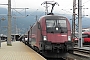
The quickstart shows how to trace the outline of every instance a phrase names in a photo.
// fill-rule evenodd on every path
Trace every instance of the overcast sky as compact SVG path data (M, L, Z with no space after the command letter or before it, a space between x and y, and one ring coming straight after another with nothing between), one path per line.
M72 10L69 10L73 8L73 0L11 0L11 7L14 8L29 8L28 11L37 11L38 8L38 11L42 11L45 12L45 7L44 6L46 5L40 5L45 1L54 1L58 3L59 5L58 7L57 4L54 8L54 12L58 13L57 12L60 14L70 14L71 17L72 15ZM88 17L90 18L90 0L82 0L82 4L83 8L87 8L89 9L84 9L82 10L82 14L87 15L89 15ZM8 0L0 0L0 4L8 4ZM0 7L6 8L9 6L5 5L0 5ZM76 3L76 9L78 7L78 3ZM51 9L51 6L48 7ZM77 1L79 0L75 0ZM76 11L78 11L77 9ZM49 11L50 11L50 10L49 9ZM20 23L20 25L21 25L21 24Z
M28 11L33 10L36 11L38 9L39 11L45 11L45 8L44 5L41 5L44 1L54 1L57 2L59 4L59 6L56 5L55 7L54 10L56 12L56 11L60 13L62 13L63 12L64 15L66 13L66 14L72 14L72 10L69 10L73 8L73 0L11 0L12 2L11 2L12 8L29 8L29 10ZM83 11L82 10L83 14L89 15L90 16L90 12L89 11L90 11L90 7L89 4L90 4L90 0L82 0L82 6L83 6L83 8L89 8L89 9L83 9ZM8 4L8 0L0 0L0 4ZM4 5L4 6L3 5L0 5L0 7L4 7L4 8L7 8L7 6ZM76 0L77 2L78 0ZM62 9L64 9L62 10ZM77 4L77 3L76 3ZM78 6L78 5L77 5Z

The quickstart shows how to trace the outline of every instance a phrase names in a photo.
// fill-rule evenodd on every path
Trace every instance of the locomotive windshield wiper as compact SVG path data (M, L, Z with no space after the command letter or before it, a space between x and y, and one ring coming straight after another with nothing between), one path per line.
M54 33L52 30L50 33Z

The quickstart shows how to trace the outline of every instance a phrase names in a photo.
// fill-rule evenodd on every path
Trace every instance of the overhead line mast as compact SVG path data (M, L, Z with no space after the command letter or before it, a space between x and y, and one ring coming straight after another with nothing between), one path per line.
M11 0L8 0L8 31L7 44L8 46L12 46L11 41Z
M82 39L82 0L78 0L78 34L79 32L78 36L79 38L78 43L78 47L82 48L81 47L83 46ZM73 10L72 23L72 38L76 39L75 38L75 24L76 26L75 22L76 16L75 18L76 14L76 0L73 0Z
M8 5L8 31L7 42L7 46L12 46L11 41L11 0L8 0L8 4L0 4L1 5Z
M78 45L81 49L82 45L82 0L78 0L78 19L79 31L79 36Z
M75 38L75 26L76 14L76 0L73 0L73 11L72 22L72 39Z

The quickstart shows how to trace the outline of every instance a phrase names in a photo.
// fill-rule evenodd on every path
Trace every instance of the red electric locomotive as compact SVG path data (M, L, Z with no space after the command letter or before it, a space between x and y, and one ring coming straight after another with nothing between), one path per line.
M87 44L90 45L90 32L84 32L82 35L83 40L83 44Z
M46 57L57 57L58 54L58 57L62 57L66 56L67 51L68 52L71 52L72 54L73 50L73 44L71 40L71 33L70 24L67 18L62 16L51 15L47 15L45 16L44 16L39 19L39 21L38 21L32 26L31 27L29 33L29 46L30 44L32 48L41 53Z
M43 16L33 25L31 27L28 34L28 44L35 50L40 53L45 57L49 57L58 58L64 57L66 56L68 52L73 53L73 44L71 40L71 31L70 24L67 18L63 16L58 16L53 14L52 12L54 5L55 7L56 1L55 3L50 5L52 5L51 13L47 15Z
M90 32L83 32L82 35L82 41L83 45L90 45ZM73 39L74 43L76 43L77 44L79 39L78 36L77 37ZM78 35L78 32L75 34Z

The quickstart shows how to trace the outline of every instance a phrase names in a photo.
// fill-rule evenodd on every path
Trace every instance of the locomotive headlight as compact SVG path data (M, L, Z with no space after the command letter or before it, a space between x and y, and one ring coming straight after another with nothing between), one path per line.
M68 36L68 41L71 41L71 36Z
M46 41L47 39L47 37L45 36L43 36L43 40Z

